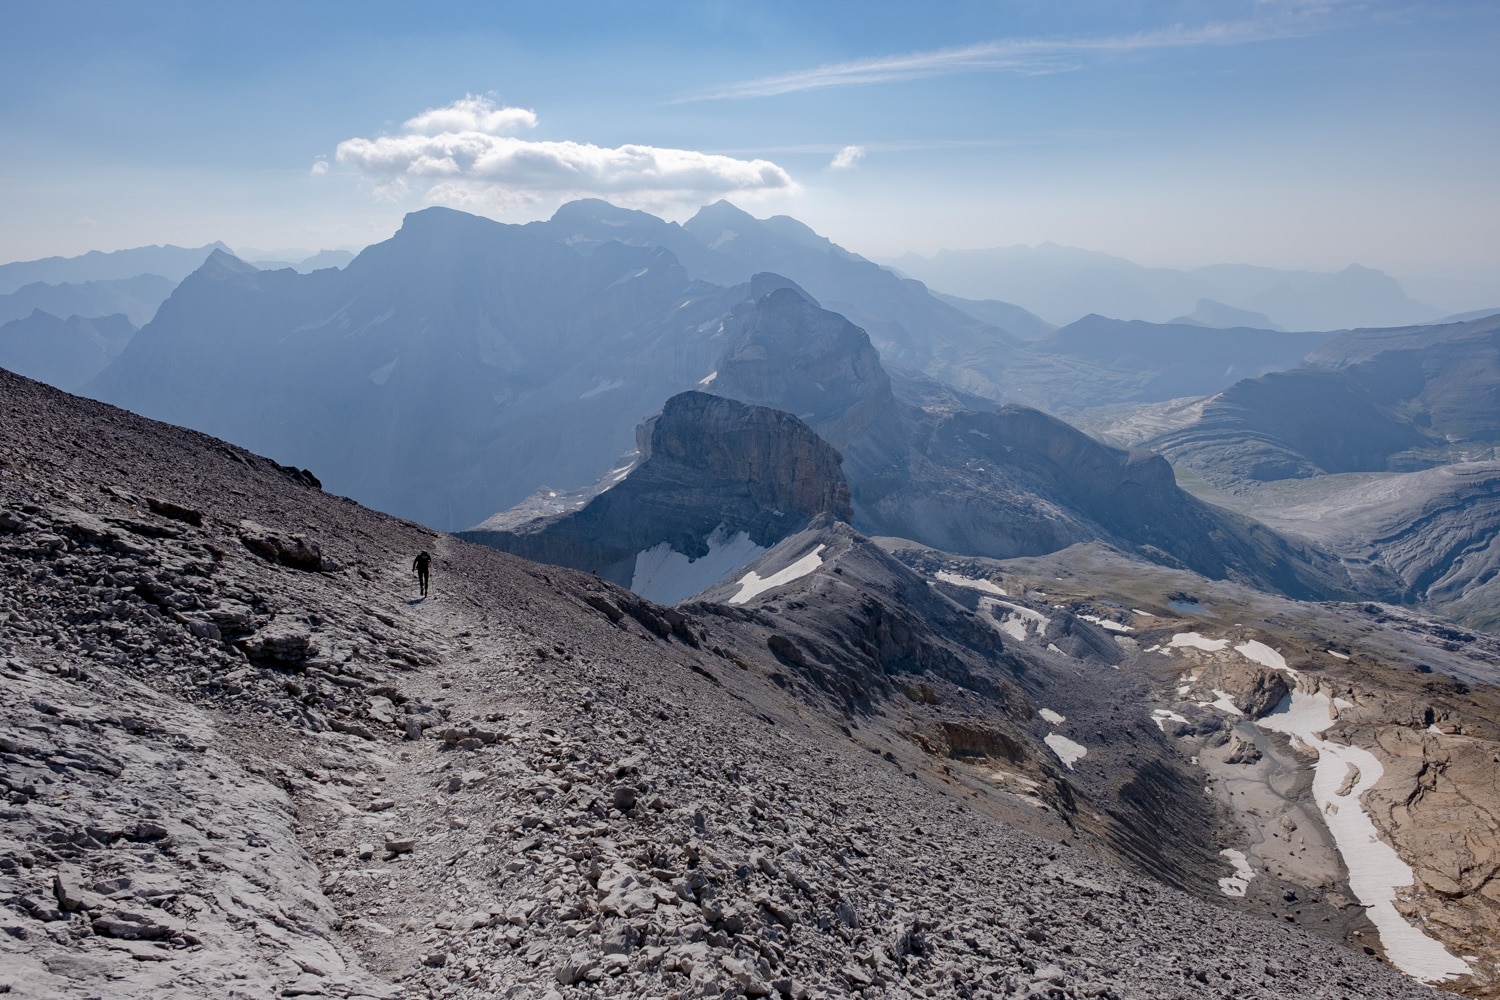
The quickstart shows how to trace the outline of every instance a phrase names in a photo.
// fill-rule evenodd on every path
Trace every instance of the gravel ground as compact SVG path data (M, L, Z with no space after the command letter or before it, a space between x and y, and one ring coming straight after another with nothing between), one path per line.
M1431 992L1371 960L1292 928L1251 918L1000 823L968 786L944 782L945 761L869 752L858 721L773 680L788 665L731 620L664 612L593 578L525 563L323 495L311 478L200 435L152 423L0 373L0 794L0 987L22 997L447 996L666 996L1419 997ZM415 601L408 567L420 547L435 554L433 596Z

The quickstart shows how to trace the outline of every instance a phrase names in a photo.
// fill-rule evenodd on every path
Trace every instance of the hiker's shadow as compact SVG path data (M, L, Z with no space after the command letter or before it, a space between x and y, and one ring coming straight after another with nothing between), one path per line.
M425 602L426 598L425 596L411 599L406 602L408 606L414 606Z

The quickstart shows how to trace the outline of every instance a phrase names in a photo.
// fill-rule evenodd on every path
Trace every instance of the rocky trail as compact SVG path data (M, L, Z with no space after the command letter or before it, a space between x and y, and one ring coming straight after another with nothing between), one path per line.
M1430 991L1366 957L1286 925L1255 919L996 821L977 788L946 781L944 759L878 749L879 704L869 714L834 712L785 683L788 664L730 620L664 610L587 575L538 566L368 511L319 491L313 478L201 435L155 424L0 373L0 869L0 991L27 997L537 997L658 996L1419 997ZM419 548L435 552L432 597L412 601L409 562Z

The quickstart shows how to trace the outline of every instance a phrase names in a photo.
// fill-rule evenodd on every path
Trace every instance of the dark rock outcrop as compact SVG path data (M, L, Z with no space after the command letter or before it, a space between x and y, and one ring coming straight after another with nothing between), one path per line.
M745 533L756 546L767 548L824 512L841 519L849 517L849 495L838 453L798 418L783 412L697 391L671 397L661 413L644 423L639 432L644 460L619 482L579 508L497 530L495 520L459 536L540 561L593 572L628 587L633 579L637 555L663 543L692 560L708 554L710 535Z

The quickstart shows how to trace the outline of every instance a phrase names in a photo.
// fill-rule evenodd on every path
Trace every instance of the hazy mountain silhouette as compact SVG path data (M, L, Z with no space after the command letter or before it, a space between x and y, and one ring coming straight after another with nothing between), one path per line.
M1239 327L1263 330L1282 330L1266 314L1238 308L1210 299L1200 299L1194 310L1190 313L1172 320L1173 324L1189 324L1221 329L1227 329Z
M692 276L723 285L739 285L764 272L789 276L825 306L864 328L887 360L943 378L964 389L999 399L1001 387L985 373L1002 371L1021 338L936 298L920 282L904 279L858 255L841 248L794 219L782 215L761 221L723 200L705 207L683 225L669 224L646 213L619 209L597 199L566 204L547 222L530 226L574 247L607 240L671 249Z
M591 482L632 446L634 425L667 397L703 379L718 351L717 322L738 295L691 279L667 251L611 243L575 250L530 231L441 208L411 214L393 239L368 248L343 270L260 271L220 251L183 282L115 364L88 387L91 394L142 413L242 441L289 464L313 468L330 489L426 524L462 528L516 502L543 482L567 489Z
M71 316L65 320L36 309L30 316L0 324L0 367L68 391L75 391L98 373L123 350L137 330L125 315L89 317Z
M1154 324L1141 321L1120 321L1091 314L1028 345L1026 353L1013 360L1005 378L1012 394L1021 400L1062 415L1110 404L1158 401L1209 394L1243 378L1295 366L1312 350L1328 342L1334 334L1294 333L1245 328L1221 330L1193 324Z
M199 248L183 248L170 245L158 245L108 252L94 251L72 258L56 257L0 265L0 294L8 294L36 281L53 284L125 279L147 274L161 276L176 283L199 267L215 250L228 252L228 247L216 242Z
M36 282L24 286L12 293L0 296L0 323L28 316L37 308L58 317L80 316L87 318L123 314L137 327L147 323L177 283L160 275L143 274L129 278L55 284Z
M1055 323L1066 324L1092 312L1115 318L1162 322L1192 312L1199 299L1210 299L1234 308L1266 314L1276 326L1297 330L1326 330L1371 326L1395 326L1436 320L1443 312L1409 298L1394 279L1379 271L1354 264L1336 273L1282 270L1246 265L1214 265L1186 271L1167 268L1148 268L1109 254L1046 243L1036 247L1018 246L978 250L942 251L928 258L911 253L889 262L899 270L943 292L975 299L995 298L1015 303Z

